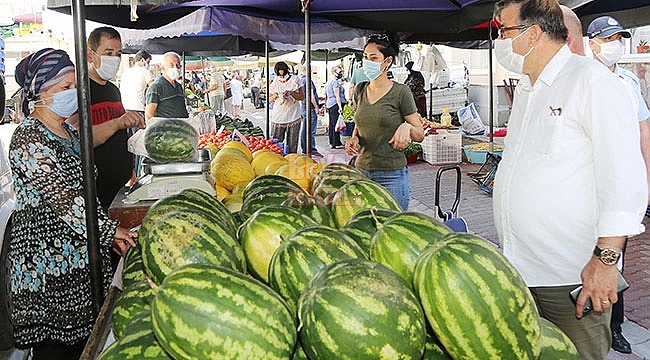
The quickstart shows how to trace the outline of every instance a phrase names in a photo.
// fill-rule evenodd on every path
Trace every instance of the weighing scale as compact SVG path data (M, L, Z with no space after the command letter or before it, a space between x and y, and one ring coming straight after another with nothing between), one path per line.
M178 163L166 163L164 164L156 163L147 158L144 159L143 164L144 175L139 178L130 188L123 202L126 204L132 204L146 200L155 200L179 193L183 190L189 188L194 188L202 190L215 196L214 181L209 171L211 159L211 152L207 149L199 149L198 161L194 162Z

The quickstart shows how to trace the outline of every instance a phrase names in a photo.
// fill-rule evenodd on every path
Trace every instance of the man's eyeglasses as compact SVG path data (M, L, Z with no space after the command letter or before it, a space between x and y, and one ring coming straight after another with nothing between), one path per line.
M519 24L521 25L505 26L500 26L498 29L498 35L500 39L504 39L504 33L508 31L515 30L524 30L532 26L532 24L530 25L523 25Z

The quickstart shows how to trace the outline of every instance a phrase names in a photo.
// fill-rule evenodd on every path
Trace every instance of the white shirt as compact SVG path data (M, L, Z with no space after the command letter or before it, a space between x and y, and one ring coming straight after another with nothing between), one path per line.
M243 85L241 81L235 78L233 78L230 82L231 91L232 97L232 104L235 105L241 105L243 101Z
M494 218L505 255L520 272L528 286L560 286L581 283L580 273L590 258L599 236L631 236L643 231L642 221L647 203L647 182L644 163L640 150L639 126L637 120L637 103L632 91L609 70L591 59L571 54L566 45L546 65L533 87L528 76L523 76L516 88L503 157L498 166L493 190Z
M638 100L638 120L641 121L647 120L650 116L650 111L649 111L641 91L640 83L639 79L635 74L628 70L624 69L617 65L615 65L614 73L620 77L623 81L631 87L636 96Z
M212 86L212 85L216 86L216 89L210 92L210 96L217 96L221 95L221 96L225 95L224 86L225 79L224 78L223 74L220 72L214 71L211 75L210 85Z
M120 91L123 105L126 110L144 111L145 107L145 94L147 86L150 82L154 80L154 75L147 68L140 66L133 66L122 73L120 80Z
M283 96L284 91L297 91L300 86L297 76L293 75L285 82L281 81L277 75L274 80L270 85L269 89L270 93L280 94L273 104L273 108L270 114L270 121L277 124L287 124L295 121L301 118L301 103L292 96L291 95Z

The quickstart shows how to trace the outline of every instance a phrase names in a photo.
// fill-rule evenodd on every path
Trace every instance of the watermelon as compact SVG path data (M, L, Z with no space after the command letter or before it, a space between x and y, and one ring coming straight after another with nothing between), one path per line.
M345 259L329 265L315 275L299 301L299 337L304 350L310 359L422 359L425 347L425 319L419 302L407 283L397 274L383 265L363 259Z
M242 272L246 271L245 259L242 248L232 236L218 224L218 220L202 212L186 209L177 209L170 212L161 218L146 232L145 236L139 235L139 240L142 247L143 259L146 272L156 284L160 284L166 275L173 270L187 264L196 263L207 263L225 267Z
M402 276L408 284L412 284L415 264L420 254L428 244L440 241L445 235L453 232L448 227L438 220L425 214L414 212L401 212L387 219L378 229L371 239L370 254L371 260L384 264Z
M128 323L123 336L103 351L97 360L129 360L144 359L169 360L173 359L160 346L154 335L151 325L151 318L150 311L146 310L138 314Z
M249 270L253 275L267 283L268 283L268 271L271 258L276 249L291 235L299 229L308 225L317 225L314 221L294 208L277 205L269 205L257 211L245 221L239 229L239 240L243 248Z
M554 324L546 319L540 317L539 320L542 330L541 335L541 352L537 360L579 360L579 355L577 349L569 337L559 328Z
M336 172L339 173L348 173L347 178L365 178L365 175L362 174L361 171L356 168L355 167L345 163L329 163L314 176L312 180L312 187L313 189L317 187L322 179L329 177L329 175Z
M422 360L453 360L451 356L447 353L439 342L429 335L427 334L426 338L424 355Z
M240 213L243 218L248 218L256 211L268 205L281 205L288 197L299 194L307 194L302 188L297 189L292 186L286 185L270 185L265 188L259 188L248 193L244 199Z
M367 179L366 177L358 172L352 172L345 170L340 170L322 174L317 178L313 179L312 184L312 191L313 195L322 199L328 195L335 192L349 181L361 179Z
M216 220L215 224L220 226L232 236L236 237L237 226L233 216L227 208L213 196L201 190L195 189L185 189L179 193L168 196L154 202L145 215L138 233L146 236L150 227L162 217L166 215L171 211L181 209L185 209L197 211L205 214Z
M370 208L370 209L361 210L357 214L353 215L342 230L351 237L369 254L370 251L371 238L380 226L390 217L398 213L398 212L394 210Z
M144 135L144 145L149 158L156 162L161 163L192 161L197 158L197 147L199 135L196 129L186 120L174 119L165 119L157 122L152 125L148 125Z
M295 208L315 221L316 223L328 226L335 227L333 215L329 207L325 205L322 201L308 194L296 194L288 197L281 205Z
M452 233L447 235L440 241L429 245L422 251L416 265L413 277L414 287L419 297L429 323L437 337L452 357L457 359L537 359L540 352L540 339L541 330L537 309L531 294L518 272L494 246L482 238L466 233Z
M123 264L122 277L122 289L126 289L131 285L135 283L146 279L144 270L144 266L142 258L141 246L136 246L130 248L124 258Z
M152 304L152 326L160 345L176 359L267 359L291 359L297 340L295 321L284 300L267 286L248 276L229 269L203 264L193 264L174 271L167 276L159 288Z
M305 226L298 230L277 248L271 259L269 270L269 285L285 299L293 312L296 311L299 298L311 279L316 273L327 265L346 258L367 258L367 254L349 237L336 229L321 225Z
M292 180L282 176L278 175L270 174L265 174L257 177L247 184L243 192L243 198L245 198L252 192L256 190L261 189L267 188L274 185L284 185L293 187L298 190L303 190L300 186Z
M149 309L151 301L153 298L154 292L147 280L135 283L124 290L124 291L116 301L112 313L112 328L116 337L121 337L126 325L132 317L144 310Z
M401 207L389 191L381 185L371 180L365 179L360 180L354 180L345 184L337 191L332 199L331 208L338 227L343 228L350 218L358 212L365 209L373 208L379 208L397 211L402 211Z

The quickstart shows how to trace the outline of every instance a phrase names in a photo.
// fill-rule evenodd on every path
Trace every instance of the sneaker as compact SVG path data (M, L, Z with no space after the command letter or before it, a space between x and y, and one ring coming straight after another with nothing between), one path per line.
M645 216L650 216L650 206L648 206L645 213Z
M325 156L316 150L312 150L311 153L312 156L315 157L322 158Z

